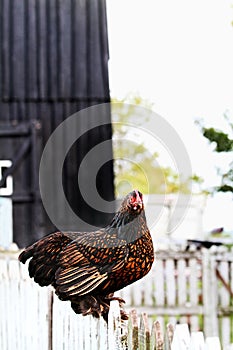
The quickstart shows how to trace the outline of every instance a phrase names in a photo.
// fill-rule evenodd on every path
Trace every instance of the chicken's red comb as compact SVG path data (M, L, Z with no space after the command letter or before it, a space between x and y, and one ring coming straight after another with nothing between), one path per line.
M137 202L138 203L142 202L142 200L139 194L139 191L138 190L134 190L135 194L136 194L136 198L133 199L133 203Z

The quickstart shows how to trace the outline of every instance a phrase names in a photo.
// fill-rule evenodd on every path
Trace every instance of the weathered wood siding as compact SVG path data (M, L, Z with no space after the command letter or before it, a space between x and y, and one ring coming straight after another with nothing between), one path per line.
M18 160L13 172L14 191L12 196L13 202L14 226L14 241L22 248L55 228L43 215L38 185L38 168L43 147L51 134L58 125L73 113L90 106L110 101L108 74L108 46L106 8L105 0L29 0L0 0L0 159ZM98 213L85 203L76 185L77 181L77 170L84 156L95 145L111 138L111 125L110 110L108 107L104 116L106 123L104 127L96 128L76 142L68 154L64 169L64 187L66 195L73 210L79 214L85 220L91 224L105 225L109 220L109 214ZM104 165L97 180L97 185L100 195L107 200L113 200L114 195L113 184L113 166L111 161ZM19 159L20 151L24 143L24 154ZM88 183L91 170L87 169L86 178ZM56 149L53 161L56 165ZM55 206L56 202L56 191L53 200ZM85 120L84 124L89 126L89 120Z

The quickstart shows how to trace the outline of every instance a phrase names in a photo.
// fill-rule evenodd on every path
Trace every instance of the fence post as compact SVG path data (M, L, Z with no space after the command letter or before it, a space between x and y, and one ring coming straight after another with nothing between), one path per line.
M190 345L190 335L189 331L188 326L187 324L177 324L175 328L173 339L171 346L171 350L184 350L189 349Z
M119 302L117 301L111 301L108 319L108 349L119 350L124 350L121 340L122 337L121 332L121 318L120 313Z
M208 337L218 336L218 321L217 298L217 290L216 267L216 263L215 258L211 250L205 249L202 250L203 272L203 304L204 324L205 336Z
M137 350L139 345L138 338L138 331L139 333L138 324L138 320L137 311L134 309L130 311L129 319L128 332L128 349L131 350Z
M152 329L152 349L160 350L164 350L164 340L163 331L161 325L159 321L155 321L153 324Z
M150 332L148 320L148 317L146 313L144 313L141 315L140 322L139 340L139 350L150 350Z
M53 300L54 296L53 291L50 287L48 290L48 350L52 350L53 348Z

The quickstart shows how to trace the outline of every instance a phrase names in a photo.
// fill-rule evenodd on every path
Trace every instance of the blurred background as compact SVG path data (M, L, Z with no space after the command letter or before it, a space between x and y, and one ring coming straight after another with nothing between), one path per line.
M105 200L112 201L114 197L121 198L133 188L138 188L147 195L153 196L148 205L149 217L156 217L158 211L165 207L162 217L158 219L152 229L157 237L166 237L167 228L172 226L169 216L178 194L193 196L182 225L172 234L176 239L206 238L212 230L218 230L230 237L232 233L232 108L231 86L233 77L232 62L233 55L232 40L232 9L229 1L211 3L198 1L190 4L180 1L175 4L149 0L144 4L140 1L99 2L51 1L47 4L43 1L15 1L11 3L1 0L1 41L0 158L1 194L0 211L0 245L6 248L12 241L23 247L56 228L44 211L40 196L38 169L43 148L49 137L59 124L72 114L89 106L112 101L118 108L107 109L104 118L106 125L92 130L78 140L71 148L66 158L63 171L63 182L65 195L72 209L85 222L100 226L106 225L112 216L92 208L84 201L77 184L78 168L87 152L103 141L113 138L113 149L109 150L115 160L102 165L97 178L97 190ZM187 179L177 172L176 162L163 144L154 138L151 142L141 131L143 124L155 123L155 112L165 119L181 139L191 161L192 173ZM138 129L137 142L123 144L123 140L130 138L132 132L126 123L133 123ZM138 120L133 106L145 108L144 114ZM52 199L56 211L63 205L56 200L56 189ZM67 229L74 229L67 218ZM56 165L56 149L52 161ZM88 180L90 165L85 174Z
M75 214L83 220L84 226L76 228L66 215L56 190L57 172L50 173L54 183L51 201L68 230L86 230L89 224L101 227L109 222L116 207L109 213L91 207L82 197L78 182L79 166L89 151L106 140L110 140L108 151L112 160L102 164L103 154L98 154L101 166L97 173L96 184L97 192L111 206L115 197L119 203L124 195L135 188L143 192L147 215L157 254L157 262L146 280L121 292L128 305L142 308L153 318L158 317L164 326L167 322L186 322L194 330L204 330L208 336L218 335L225 346L233 342L232 309L233 263L232 259L233 229L232 219L233 207L233 102L232 93L233 71L233 12L231 0L207 1L117 0L48 0L0 0L0 201L1 295L2 307L6 307L6 322L0 321L1 330L8 324L11 330L19 326L20 308L12 304L12 298L20 305L42 303L44 308L40 315L34 314L35 319L39 320L50 343L51 327L46 318L53 307L61 319L62 308L55 302L48 311L48 293L35 287L16 262L19 249L24 247L57 228L48 216L42 202L39 185L39 166L43 150L54 130L72 115L77 112L77 132L88 129L71 147L65 159L62 175L65 196ZM172 149L162 142L157 124L158 116L181 142L190 164L190 174L183 174L176 163L181 153L176 148ZM91 128L91 116L80 122L78 112L85 108L103 103L107 105L103 114L93 114L102 126ZM33 348L34 331L28 327L16 332L28 338L28 348ZM88 162L85 169L86 183L90 181L94 163ZM51 163L56 170L60 150L55 146ZM36 297L31 302L24 292L28 284ZM6 333L3 347L14 339ZM178 198L185 198L186 206L178 205ZM18 319L12 316L16 311ZM156 130L152 135L148 130Z
M174 235L185 238L189 234L202 238L215 228L224 227L225 231L232 233L232 225L231 214L233 209L232 198L232 139L233 103L231 90L233 75L232 63L233 55L232 37L233 33L232 19L233 15L231 1L217 2L205 1L188 2L182 1L175 2L148 1L142 5L141 1L107 2L110 55L109 67L111 96L122 101L141 104L164 117L180 136L189 155L192 167L191 189L193 196L193 201L186 217L186 228ZM152 150L157 153L156 160L166 179L166 190L170 193L178 192L177 186L183 192L187 192L187 187L178 182L174 162L160 143ZM152 193L162 192L151 182L153 188ZM144 168L150 172L146 166L148 156L144 156ZM145 148L151 150L150 144L144 142ZM158 183L160 178L157 173Z

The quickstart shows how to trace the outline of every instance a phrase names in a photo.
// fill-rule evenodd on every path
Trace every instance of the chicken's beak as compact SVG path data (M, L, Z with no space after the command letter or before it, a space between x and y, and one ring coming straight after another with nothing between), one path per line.
M138 202L134 202L133 206L133 210L136 210L134 211L141 209L142 209L143 205L142 201L136 201Z

